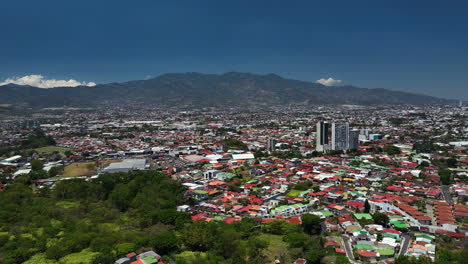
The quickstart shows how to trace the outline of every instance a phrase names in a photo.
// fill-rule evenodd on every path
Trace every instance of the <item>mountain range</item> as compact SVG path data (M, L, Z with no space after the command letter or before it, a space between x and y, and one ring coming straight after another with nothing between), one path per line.
M100 84L93 87L84 86L74 87L61 87L45 89L36 87L11 84L0 86L0 104L8 104L32 107L89 106L94 106L106 104L147 104L192 106L273 105L282 105L293 104L300 105L323 104L350 104L369 105L392 104L414 104L418 105L427 104L456 104L455 100L445 99L424 95L391 90L379 88L375 89L361 88L353 86L327 86L317 83L296 80L283 78L275 74L258 75L250 73L230 72L222 74L183 73L164 74L152 79L131 81L119 83Z

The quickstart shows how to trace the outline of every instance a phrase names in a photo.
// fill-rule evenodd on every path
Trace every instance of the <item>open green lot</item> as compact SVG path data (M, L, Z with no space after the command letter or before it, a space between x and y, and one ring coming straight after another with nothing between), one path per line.
M56 178L65 178L83 176L92 176L94 172L94 171L111 163L117 162L121 160L106 160L104 161L100 161L78 162L65 166L64 170L62 175L55 177Z
M59 178L67 177L88 176L92 176L93 173L96 167L96 162L92 161L93 162L79 162L70 164L65 167L63 173Z
M292 190L285 196L290 197L294 197L294 198L298 197L298 195L303 191L299 190Z
M58 152L63 153L69 150L71 151L74 149L69 148L54 146L48 146L44 147L33 149L39 153L52 153L57 151Z

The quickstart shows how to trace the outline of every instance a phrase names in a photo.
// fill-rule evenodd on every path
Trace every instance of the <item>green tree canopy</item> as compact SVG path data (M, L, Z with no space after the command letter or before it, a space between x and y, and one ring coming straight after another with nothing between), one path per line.
M321 225L322 221L319 216L310 214L304 214L301 218L302 222L302 226L304 230L304 232L308 234L315 235L320 234L322 227Z

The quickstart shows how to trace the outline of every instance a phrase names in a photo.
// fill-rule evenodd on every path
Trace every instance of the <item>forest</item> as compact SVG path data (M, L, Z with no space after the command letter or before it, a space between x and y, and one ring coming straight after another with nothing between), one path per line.
M127 253L153 250L162 256L166 263L265 263L270 258L288 260L305 255L312 263L318 263L325 252L322 239L318 239L320 232L320 218L310 215L305 216L302 225L287 222L275 221L262 225L252 219L247 218L232 224L227 224L221 221L191 221L190 215L177 211L175 206L192 202L184 196L185 190L179 183L158 171L142 171L138 172L105 174L90 180L77 179L64 181L56 184L51 188L34 188L34 182L29 175L21 176L0 193L0 263L10 264L15 263L37 264L70 263L112 263ZM268 256L269 238L280 237L288 246L288 252L279 253L275 256ZM347 263L345 256L339 256L340 263Z

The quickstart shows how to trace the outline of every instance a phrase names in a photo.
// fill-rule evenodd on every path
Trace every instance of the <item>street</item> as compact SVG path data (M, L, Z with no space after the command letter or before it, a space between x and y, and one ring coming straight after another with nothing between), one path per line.
M436 221L435 216L433 211L433 207L430 203L426 203L426 211L428 216L431 217L431 222L434 226L436 223Z
M450 186L448 185L442 185L442 193L444 198L449 204L453 204L453 200L450 194Z
M347 256L353 263L355 260L353 253L352 247L350 242L350 238L346 235L342 235L341 237L342 237L346 253Z
M399 255L405 255L409 247L411 238L409 234L407 233L406 233L402 235L402 242L400 250L398 254Z

